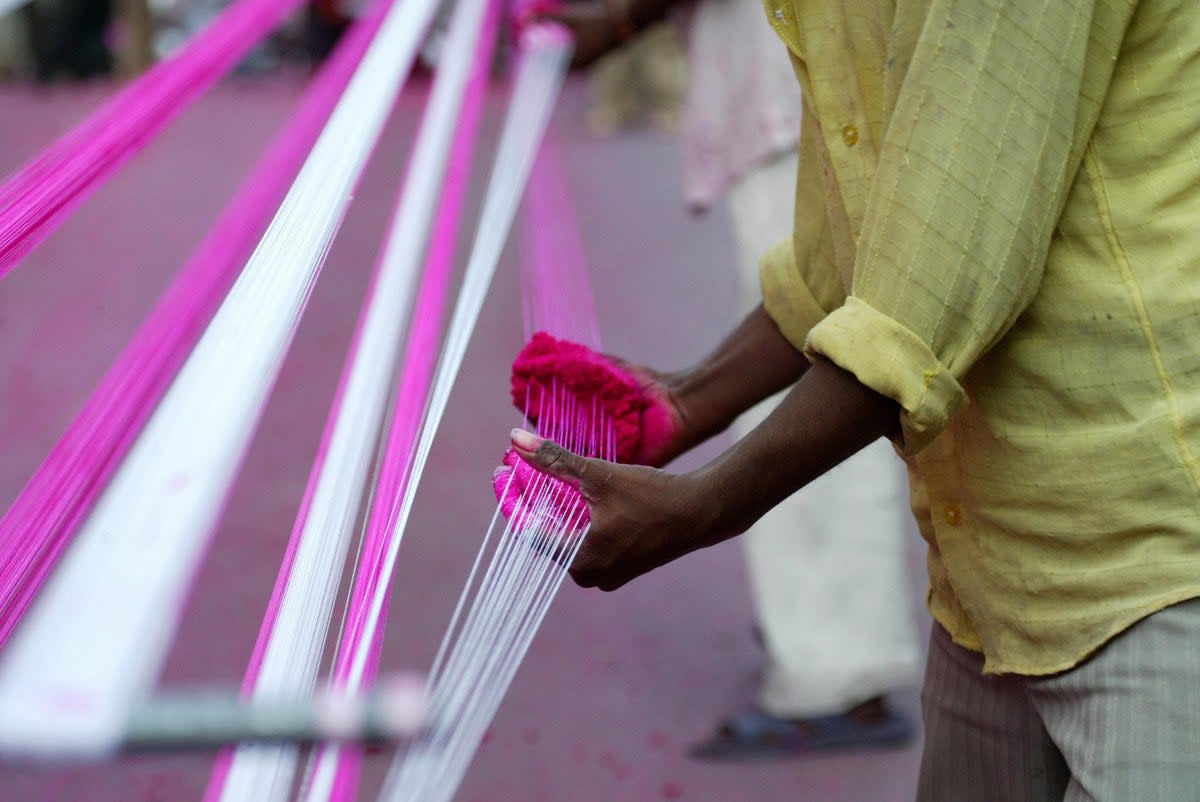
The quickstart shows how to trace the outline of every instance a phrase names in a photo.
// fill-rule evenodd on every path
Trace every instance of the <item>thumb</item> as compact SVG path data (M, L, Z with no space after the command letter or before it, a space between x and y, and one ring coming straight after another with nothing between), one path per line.
M513 429L510 434L512 445L519 456L532 467L541 472L567 482L574 487L579 487L584 480L590 460L574 453L553 442L522 429Z

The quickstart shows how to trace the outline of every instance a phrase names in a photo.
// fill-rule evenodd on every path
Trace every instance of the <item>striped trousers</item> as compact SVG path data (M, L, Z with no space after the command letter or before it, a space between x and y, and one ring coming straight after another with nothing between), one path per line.
M926 739L917 799L924 802L1200 802L1200 599L1169 607L1136 623L1075 669L1051 677L983 676L981 656L954 644L944 629L934 624L922 697Z

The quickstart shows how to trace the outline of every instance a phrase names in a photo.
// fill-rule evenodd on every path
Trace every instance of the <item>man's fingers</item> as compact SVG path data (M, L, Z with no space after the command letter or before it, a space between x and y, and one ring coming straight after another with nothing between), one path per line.
M573 564L569 570L570 577L577 585L583 588L596 588L604 592L611 592L623 586L629 581L629 577L615 578L611 572L592 567L580 566Z
M553 442L521 429L513 429L510 435L513 446L522 459L539 471L556 478L567 481L577 487L583 480L586 473L589 460L573 453Z
M556 563L563 568L569 568L568 561L568 555L561 542L562 534L550 535L544 534L536 534L531 540L531 547L542 556Z
M596 587L600 579L593 570L573 564L569 569L568 573L571 578L579 587L586 588Z

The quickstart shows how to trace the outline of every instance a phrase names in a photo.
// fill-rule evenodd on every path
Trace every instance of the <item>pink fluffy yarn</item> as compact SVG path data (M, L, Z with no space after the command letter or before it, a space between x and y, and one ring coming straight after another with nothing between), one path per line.
M676 423L671 409L665 400L652 394L638 378L603 355L583 345L554 337L545 332L537 332L514 360L511 383L513 403L535 423L551 412L552 390L560 396L571 396L586 409L593 403L612 424L616 441L616 461L621 462L644 462L649 455L661 452L676 431Z
M594 411L611 425L615 441L615 459L620 462L647 462L654 454L661 454L676 431L675 416L666 400L654 394L645 383L610 359L583 345L554 337L545 332L537 332L514 360L511 383L513 401L545 435L551 436L565 422L552 419L563 414L561 406L567 398L579 410ZM493 488L505 519L511 519L527 490L540 474L510 449L504 454L503 465L493 474ZM591 521L585 504L581 513L578 491L554 478L546 514L557 518L566 526L582 526ZM594 442L586 456L610 456L600 444Z
M540 474L509 448L504 455L501 466L493 473L493 488L505 519L511 520L526 492L533 484ZM546 517L556 519L565 527L580 528L590 523L590 515L578 492L563 481L549 477L543 477L542 481L551 483L544 491L549 501Z

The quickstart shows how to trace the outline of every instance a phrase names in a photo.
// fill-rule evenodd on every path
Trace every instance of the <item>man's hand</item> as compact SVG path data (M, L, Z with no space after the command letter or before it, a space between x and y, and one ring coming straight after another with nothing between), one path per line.
M679 476L648 467L623 465L581 457L523 430L514 430L510 438L517 454L534 468L575 486L589 507L591 529L570 570L573 579L582 586L612 590L653 569L690 552L740 534L780 501L878 438L898 431L898 404L859 383L854 376L819 358L770 416L751 433L705 467Z
M702 520L704 506L699 504L691 478L643 466L623 465L582 457L524 430L514 429L511 436L513 446L519 456L536 469L576 487L589 506L591 528L583 547L570 567L570 575L578 585L612 591L639 576L706 544L696 536L707 529Z

